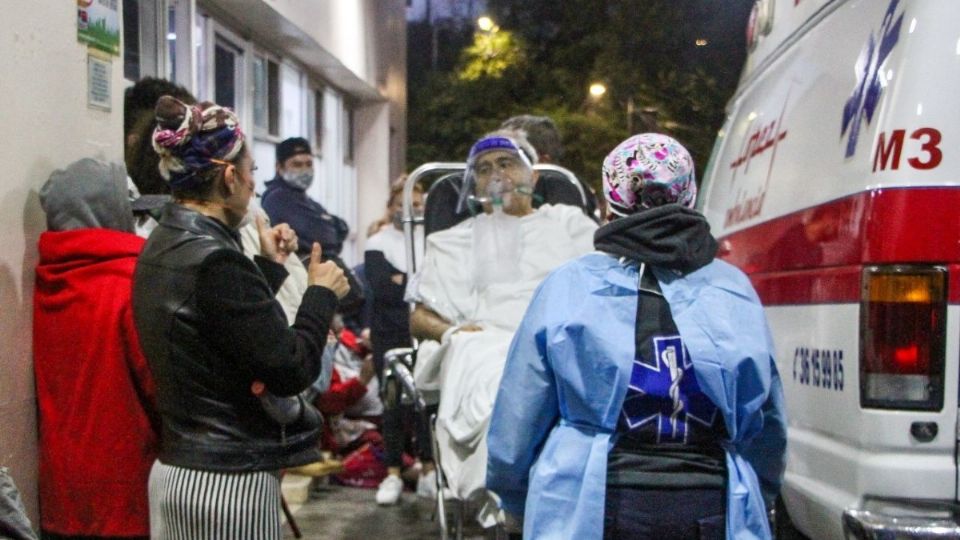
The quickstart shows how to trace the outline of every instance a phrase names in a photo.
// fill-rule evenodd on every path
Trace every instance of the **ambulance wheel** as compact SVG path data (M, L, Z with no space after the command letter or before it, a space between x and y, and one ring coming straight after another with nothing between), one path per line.
M783 502L782 497L778 496L775 505L775 515L773 531L775 540L808 540L794 525Z

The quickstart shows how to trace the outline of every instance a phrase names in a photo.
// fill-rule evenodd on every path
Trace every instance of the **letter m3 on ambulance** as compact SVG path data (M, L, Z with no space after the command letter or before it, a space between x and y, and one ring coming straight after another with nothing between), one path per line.
M757 0L750 22L748 59L703 180L699 204L721 244L720 256L747 272L766 307L785 391L789 424L788 462L777 528L788 521L811 539L876 538L927 538L926 532L946 531L958 538L958 400L960 349L960 7L955 0Z

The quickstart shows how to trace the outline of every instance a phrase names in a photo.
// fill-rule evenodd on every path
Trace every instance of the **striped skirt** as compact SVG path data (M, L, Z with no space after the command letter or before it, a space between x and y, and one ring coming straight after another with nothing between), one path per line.
M150 536L154 540L206 540L223 539L278 540L282 539L279 473L273 472L227 473L196 470L167 465L155 460L149 479Z

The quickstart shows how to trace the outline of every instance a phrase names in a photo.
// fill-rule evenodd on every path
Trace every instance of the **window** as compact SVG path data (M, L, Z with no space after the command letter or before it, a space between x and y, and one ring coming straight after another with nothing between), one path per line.
M194 95L200 100L205 100L210 99L210 81L211 75L210 64L207 51L212 47L211 38L208 30L212 25L208 15L199 12L194 22L194 36L196 36L196 42L194 46L194 59L196 83Z
M145 76L156 76L158 72L159 56L162 51L158 44L162 41L159 37L159 23L162 13L157 0L123 0L123 19L122 23L123 41L123 66L125 78L131 81L136 81Z
M279 67L278 63L263 56L258 55L254 57L253 70L254 90L253 94L254 100L253 108L254 124L257 131L273 136L279 136L280 87L279 76Z
M134 81L139 80L141 71L141 62L140 55L141 51L140 34L140 25L139 2L136 0L123 0L123 20L124 74L125 78Z
M217 34L214 47L214 101L219 105L238 111L242 105L242 97L243 65L242 61L243 53L241 49Z
M166 4L164 30L165 56L164 76L170 80L182 85L189 89L196 89L193 70L195 61L193 50L197 45L194 40L201 34L191 35L191 26L194 18L195 8L190 0L156 0Z
M171 81L177 81L176 71L177 35L176 1L174 0L170 4L167 10L167 29L166 33L167 51L167 69L166 78Z
M299 67L286 61L280 68L280 90L282 111L281 129L282 137L309 137L308 125L310 120L308 112L309 99L306 83L306 78Z

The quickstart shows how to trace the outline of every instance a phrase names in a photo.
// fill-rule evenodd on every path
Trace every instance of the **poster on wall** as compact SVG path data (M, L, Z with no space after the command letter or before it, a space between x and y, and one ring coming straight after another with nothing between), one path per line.
M120 55L120 38L118 0L77 0L77 18L78 40L86 43L91 47L107 52L113 55Z

